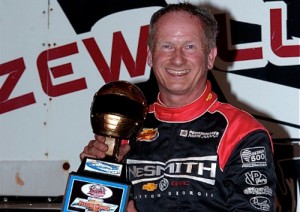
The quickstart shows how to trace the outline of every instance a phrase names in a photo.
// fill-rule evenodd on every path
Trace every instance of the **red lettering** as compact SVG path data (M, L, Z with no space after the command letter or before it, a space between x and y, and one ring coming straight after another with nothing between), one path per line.
M282 9L271 9L270 12L270 34L271 48L274 53L275 54L280 57L299 57L300 55L300 45L294 45L284 46L282 40Z
M33 104L36 102L34 95L32 92L14 98L8 99L16 85L20 79L26 68L25 65L23 58L19 58L14 60L0 65L0 76L6 75L8 74L7 78L0 89L0 114L2 114L13 110Z
M183 186L187 186L191 183L188 181L173 181L169 184L172 184L170 185L176 187Z
M51 49L47 50L43 52L38 56L37 63L38 70L42 86L44 92L50 96L55 97L82 90L87 88L86 80L82 78L67 82L56 85L55 86L51 78L51 73L54 79L64 76L73 74L73 71L71 63L63 64L59 66L49 68L48 63L49 61L79 53L78 51L76 43L72 43L66 45Z
M95 64L103 78L105 82L115 81L114 80L114 79L117 80L119 76L119 72L115 74L113 71L111 74L111 72L100 49L98 47L96 42L94 38L87 38L89 39L84 39L83 42L87 49Z
M149 26L143 26L140 30L140 35L139 39L136 59L136 63L135 63L123 36L121 32L115 32L113 35L112 48L111 59L111 63L110 68L105 59L94 38L83 39L83 42L87 49L94 62L105 82L115 81L119 79L121 63L122 59L131 77L141 76L144 75L146 63L147 51L147 43Z
M229 38L228 40L227 32L226 28L228 27L226 23L226 14L216 14L215 17L219 24L220 29L219 27L220 34L218 38L218 44L217 44L219 49L218 54L220 59L227 62L241 61L262 59L263 58L262 47L254 48L237 49L229 50L228 49L229 44L228 43Z

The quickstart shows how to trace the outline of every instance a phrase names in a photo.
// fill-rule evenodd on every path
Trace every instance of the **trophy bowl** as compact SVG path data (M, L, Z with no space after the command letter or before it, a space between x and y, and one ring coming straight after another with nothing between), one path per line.
M133 84L126 81L115 81L106 84L99 89L95 94L92 103L90 116L93 133L104 136L113 138L129 140L137 136L141 129L147 114L148 108L145 96L139 88Z

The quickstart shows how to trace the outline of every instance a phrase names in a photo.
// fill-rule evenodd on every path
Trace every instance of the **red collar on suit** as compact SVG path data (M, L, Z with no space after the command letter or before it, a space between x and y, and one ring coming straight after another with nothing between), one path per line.
M205 89L203 93L193 102L187 105L182 106L178 107L167 107L161 103L162 102L158 99L154 104L150 105L149 112L151 113L155 113L156 118L163 121L170 122L187 122L192 120L200 116L205 113L212 104L217 100L217 95L211 91L211 83L208 81Z

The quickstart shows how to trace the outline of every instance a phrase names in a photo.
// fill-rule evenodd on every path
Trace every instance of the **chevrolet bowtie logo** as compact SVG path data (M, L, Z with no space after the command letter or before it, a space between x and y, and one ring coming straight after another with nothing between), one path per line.
M144 185L143 185L142 189L145 190L149 191L153 191L157 189L157 184L152 183L148 183Z

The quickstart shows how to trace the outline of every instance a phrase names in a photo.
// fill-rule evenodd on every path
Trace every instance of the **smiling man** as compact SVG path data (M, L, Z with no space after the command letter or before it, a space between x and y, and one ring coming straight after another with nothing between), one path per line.
M271 138L267 130L249 114L230 105L219 102L216 95L211 89L211 85L207 78L207 72L212 69L217 52L216 42L217 30L217 24L213 16L207 9L194 6L188 3L171 4L157 11L151 18L147 62L152 67L158 83L159 93L156 102L150 105L144 128L136 139L120 148L119 159L128 165L128 180L133 184L133 200L128 203L128 211L265 211L274 211L274 204L276 178L274 169ZM103 158L107 149L104 136L95 135L95 139L91 140L80 155L81 159L87 157Z
M175 11L167 13L160 18L155 25L155 29L151 29L153 34L149 37L154 40L149 40L148 59L148 65L152 66L157 80L160 92L160 97L163 103L168 106L173 107L184 105L190 103L198 98L200 94L204 91L206 85L207 71L213 68L213 64L217 53L217 49L215 44L208 44L203 33L203 28L201 20L197 16L193 16L186 12ZM156 29L155 33L152 31ZM214 27L212 30L216 30Z

